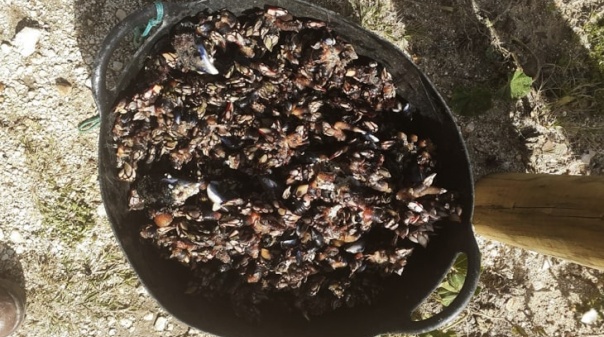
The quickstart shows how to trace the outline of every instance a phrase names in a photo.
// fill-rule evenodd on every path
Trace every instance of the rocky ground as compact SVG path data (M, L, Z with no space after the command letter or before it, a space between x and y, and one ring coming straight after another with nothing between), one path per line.
M90 90L92 62L107 32L122 18L150 1L102 0L3 0L0 21L0 201L0 276L20 282L27 291L27 319L15 336L201 336L205 334L183 325L160 308L142 287L117 246L105 214L97 183L97 131L79 133L77 123L97 113ZM340 2L333 0L315 2L368 27L405 50L429 77L452 106L468 147L476 179L491 172L522 172L585 175L604 175L604 106L601 88L603 56L598 21L604 10L604 0L541 0L527 1L463 0L427 1L393 0ZM604 336L604 273L595 270L479 238L483 261L480 290L464 313L449 326L450 335L487 336ZM533 80L532 91L512 101L500 90L518 68ZM485 112L459 108L460 92L490 103ZM111 63L111 71L117 75L128 61L123 54ZM596 313L594 320L588 320L588 312Z

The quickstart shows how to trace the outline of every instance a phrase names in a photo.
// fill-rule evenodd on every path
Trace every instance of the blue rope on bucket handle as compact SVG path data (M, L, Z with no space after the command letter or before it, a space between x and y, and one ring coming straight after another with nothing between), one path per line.
M155 2L156 10L156 18L154 19L149 20L149 21L142 35L143 39L145 37L150 33L151 29L159 24L163 21L163 17L164 13L163 5L161 1L157 1Z
M155 2L156 12L156 17L149 20L146 27L141 34L137 28L134 32L134 42L137 47L142 43L143 39L147 37L153 28L158 25L163 21L164 11L164 7L162 2L158 0ZM81 133L87 132L98 127L100 124L100 114L97 113L95 116L86 119L78 124L78 131Z
M98 127L100 124L100 114L97 113L95 116L87 118L78 124L78 131L81 133L87 132Z
M134 31L134 42L136 46L140 46L144 38L147 37L153 27L157 26L159 24L163 21L164 10L163 5L161 1L155 1L156 13L156 18L150 19L147 25L142 33L140 32L140 28Z

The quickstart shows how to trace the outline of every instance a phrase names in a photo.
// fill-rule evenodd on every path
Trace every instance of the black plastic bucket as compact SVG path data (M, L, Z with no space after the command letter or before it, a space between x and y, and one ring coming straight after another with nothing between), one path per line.
M477 285L480 266L480 255L471 224L473 208L474 187L466 148L449 109L433 85L403 52L381 38L342 18L335 13L302 1L273 1L210 0L182 3L165 3L163 23L152 33L134 55L116 89L111 91L106 88L106 71L113 53L121 41L137 27L144 25L156 15L156 6L149 6L129 16L109 33L102 46L94 66L93 91L97 106L101 114L101 127L99 139L99 173L102 196L114 232L130 263L149 292L165 310L181 321L200 330L222 336L252 336L256 337L309 336L371 336L389 332L420 333L438 328L458 315L468 303ZM200 297L184 294L192 273L175 261L163 259L155 247L139 237L140 224L145 220L142 215L128 210L128 184L117 179L116 154L110 143L114 117L111 111L118 94L126 88L142 67L144 60L156 42L167 35L172 26L186 16L192 15L207 8L211 11L226 8L236 14L253 7L262 7L267 4L285 7L294 15L315 18L325 21L340 35L354 45L358 54L370 56L383 64L391 72L400 95L409 101L417 110L413 118L414 128L422 130L438 147L439 163L448 170L439 170L438 185L461 193L463 210L462 223L443 223L426 249L419 248L414 251L402 276L385 279L382 295L370 306L360 306L350 309L345 308L307 320L300 313L265 309L260 323L251 323L236 316L229 301L209 302ZM449 270L458 253L466 253L468 262L468 272L462 290L454 301L439 314L421 321L412 321L411 314L435 289Z

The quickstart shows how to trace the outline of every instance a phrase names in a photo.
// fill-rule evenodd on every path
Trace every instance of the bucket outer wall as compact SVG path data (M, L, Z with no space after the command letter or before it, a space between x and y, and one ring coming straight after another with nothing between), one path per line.
M226 0L220 1L209 0L177 3L164 3L164 19L162 25L153 32L133 56L114 92L106 88L106 77L108 65L117 46L135 28L144 25L156 15L153 4L130 15L108 34L95 61L93 77L93 92L97 107L101 114L101 128L99 138L99 172L101 193L113 231L128 260L149 292L165 310L181 321L200 330L221 336L262 337L372 336L388 332L421 333L435 329L451 320L462 311L469 301L477 285L480 266L480 257L471 222L473 209L474 187L467 150L449 109L433 85L402 51L376 35L344 19L335 13L305 2L279 0L271 2ZM111 144L111 134L114 118L111 111L118 93L124 90L136 76L155 43L168 34L171 26L185 17L206 9L212 11L226 8L236 14L253 7L263 7L267 4L285 7L296 16L311 17L325 21L341 36L354 45L358 54L370 56L381 63L391 72L400 95L409 101L415 110L411 127L420 130L438 146L438 161L445 170L439 170L437 184L449 190L459 191L463 208L462 223L439 222L440 228L426 249L420 247L415 249L402 276L394 276L385 280L382 295L370 306L358 306L351 309L342 309L307 320L298 312L284 312L268 306L264 309L261 323L251 323L236 317L229 301L208 301L199 296L186 295L184 291L191 276L191 272L174 261L162 259L155 247L140 238L139 229L145 218L141 213L129 212L127 199L129 184L117 180L116 156ZM468 272L463 288L457 298L439 314L423 321L412 321L411 314L441 282L459 253L467 254Z

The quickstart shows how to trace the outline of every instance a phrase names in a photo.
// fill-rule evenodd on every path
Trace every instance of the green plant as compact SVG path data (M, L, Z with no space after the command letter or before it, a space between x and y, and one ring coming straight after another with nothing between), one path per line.
M533 79L527 75L520 69L516 69L514 73L510 75L507 83L504 89L505 97L512 100L516 100L524 97L530 93L533 83Z
M440 285L436 288L436 298L442 305L446 306L450 305L460 292L463 286L468 269L467 258L466 254L460 254L457 258L448 274ZM475 295L480 292L480 286L475 290Z
M93 181L81 181L73 182L68 179L61 179L61 174L66 171L74 171L76 168L66 162L64 156L68 153L57 139L51 137L45 139L34 136L41 133L42 128L38 121L29 120L28 123L32 131L23 135L20 140L24 148L31 169L35 174L35 183L32 192L32 198L41 215L48 234L57 239L69 243L79 242L95 222L95 209L89 202L87 192L93 189ZM87 168L79 168L84 171Z
M595 67L598 69L599 73L604 73L604 17L601 17L596 20L592 20L592 21L585 25L584 29L587 34L588 41L589 41L592 47L590 51L590 57L593 61Z
M94 210L88 203L83 191L73 186L69 185L61 188L55 193L50 193L46 194L42 197L38 194L34 192L34 197L37 207L41 214L44 222L52 236L70 243L78 242L86 235L86 231L95 223L94 214Z

